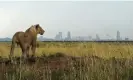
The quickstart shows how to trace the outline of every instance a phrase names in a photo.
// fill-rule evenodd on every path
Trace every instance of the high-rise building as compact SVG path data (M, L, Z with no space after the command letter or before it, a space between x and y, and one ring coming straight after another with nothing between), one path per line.
M55 36L55 40L62 40L62 32L60 32Z
M62 40L62 32L59 32L58 36L59 34L59 39Z
M117 31L117 37L116 35L117 40L121 40L120 33L121 32Z
M96 34L96 40L100 40L100 38L98 34Z
M55 40L58 40L59 39L59 35L57 34L56 33Z
M66 40L71 40L71 34L69 30L67 34Z

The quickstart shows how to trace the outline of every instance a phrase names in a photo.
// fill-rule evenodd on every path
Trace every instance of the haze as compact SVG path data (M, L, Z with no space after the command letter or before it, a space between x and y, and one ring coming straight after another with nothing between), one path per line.
M58 1L54 1L32 2L28 1L22 2L17 2L13 1L11 2L0 2L0 37L12 37L15 32L20 31L24 31L32 25L35 24L39 24L44 28L46 32L43 36L46 37L50 38L54 38L57 33L59 32L63 32L63 36L66 36L67 31L70 31L72 36L90 36L95 37L96 33L97 34L102 38L107 38L107 35L111 37L111 38L115 38L116 36L116 31L118 30L120 31L123 38L128 37L133 40L133 2L119 1L105 1L107 2L101 1L93 1L95 2L89 1L83 1L85 2L80 1L76 2L77 1L70 2L64 1L62 2Z

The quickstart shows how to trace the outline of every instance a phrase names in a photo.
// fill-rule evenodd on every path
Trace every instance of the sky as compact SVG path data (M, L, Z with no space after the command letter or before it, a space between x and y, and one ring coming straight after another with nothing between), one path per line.
M50 38L54 38L55 36L58 32L63 32L63 36L66 36L68 31L70 31L72 36L90 36L95 37L96 33L97 34L102 38L108 38L109 35L112 38L116 38L116 34L117 30L119 30L123 38L128 37L133 40L133 2L127 1L61 1L12 1L7 1L5 2L0 2L0 36L1 38L5 37L9 37L11 38L15 32L20 31L24 31L30 27L31 25L38 24L46 31L44 35L42 36Z

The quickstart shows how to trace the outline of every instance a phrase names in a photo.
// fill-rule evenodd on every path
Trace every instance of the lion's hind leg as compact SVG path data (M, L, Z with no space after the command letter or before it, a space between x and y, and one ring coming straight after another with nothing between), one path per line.
M9 58L12 59L13 55L14 55L15 43L16 42L12 41L10 52Z

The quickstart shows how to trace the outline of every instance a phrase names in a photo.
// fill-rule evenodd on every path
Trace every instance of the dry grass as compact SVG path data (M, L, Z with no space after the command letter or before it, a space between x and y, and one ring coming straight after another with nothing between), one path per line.
M14 65L6 64L0 64L0 79L5 80L133 80L133 46L132 44L122 43L104 43L84 42L40 42L40 47L36 49L38 50L36 52L36 56L40 56L35 63L31 64L28 63L24 64L23 63L19 64L19 63ZM0 43L0 55L3 57L8 57L10 49L10 43ZM70 56L64 57L55 57L55 53L57 53L58 52L63 53ZM21 52L20 48L16 48L15 51L15 56L20 56ZM69 57L71 56L81 56L79 57ZM42 57L43 54L48 55ZM90 56L88 57L80 57L82 56Z
M116 57L117 58L129 58L133 57L133 46L132 44L122 43L102 43L86 42L77 42L79 43L75 42L41 42L39 43L40 47L36 49L36 56L41 56L43 54L49 55L50 54L54 54L58 52L63 53L67 55L74 56L84 56L93 55L98 56L104 58ZM8 43L0 43L0 56L4 57L8 57L10 50L10 45L12 44ZM15 54L13 55L18 56L22 55L21 54L21 52L20 48L15 48Z
M83 42L79 43L67 43L63 42L65 43L42 43L40 44L40 48L37 49L37 51L36 55L38 56L42 54L42 53L49 54L54 54L58 52L65 53L63 54L74 56L86 56L91 55L98 56L104 58L116 57L117 58L129 58L133 57L133 45L129 44L112 43L92 43L94 42L82 43Z

